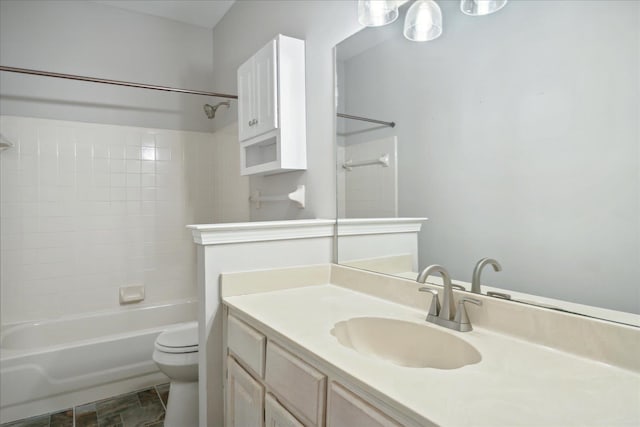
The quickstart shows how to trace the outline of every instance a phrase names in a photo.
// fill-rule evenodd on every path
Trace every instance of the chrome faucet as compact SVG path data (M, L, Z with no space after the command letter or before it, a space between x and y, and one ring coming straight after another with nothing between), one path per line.
M438 317L448 320L451 320L455 314L455 306L454 304L452 286L450 276L447 270L443 267L439 265L432 265L427 267L421 272L416 280L420 283L425 283L428 276L439 272L443 279L443 283L444 287L443 292L443 298L441 307L438 313ZM438 299L437 293L434 299Z
M493 267L494 271L497 272L502 271L502 268L500 264L497 260L490 258L483 258L477 262L473 271L472 280L471 292L481 294L481 274L484 267L489 264Z
M432 300L426 320L427 322L434 323L447 328L463 332L471 331L472 327L465 308L464 303L469 302L478 305L482 305L482 301L472 298L461 298L458 304L458 310L456 311L453 296L453 288L449 274L445 268L439 265L432 265L425 268L418 276L417 283L425 283L428 276L433 274L438 273L442 276L444 285L443 292L443 301L441 306L438 294L439 291L425 287L418 288L422 292L429 292L433 295Z

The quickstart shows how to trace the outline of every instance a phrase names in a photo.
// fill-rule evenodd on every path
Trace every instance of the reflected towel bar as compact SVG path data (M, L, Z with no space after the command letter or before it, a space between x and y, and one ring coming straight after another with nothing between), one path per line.
M387 153L376 159L361 161L355 162L352 160L345 161L342 166L342 167L348 171L350 171L355 167L359 167L373 165L380 165L383 167L389 167L389 154Z
M363 121L382 125L393 128L396 126L395 122L390 122L373 119L358 116L350 115L342 113L337 113L337 117L353 120Z
M289 201L293 202L301 209L305 209L305 191L306 193L305 185L298 185L296 190L290 193L284 195L270 196L263 196L260 190L255 191L253 195L249 198L250 202L255 203L255 208L260 209L262 203L267 202Z
M2 151L6 149L14 147L15 145L13 142L8 139L3 136L5 135L0 134L0 151Z

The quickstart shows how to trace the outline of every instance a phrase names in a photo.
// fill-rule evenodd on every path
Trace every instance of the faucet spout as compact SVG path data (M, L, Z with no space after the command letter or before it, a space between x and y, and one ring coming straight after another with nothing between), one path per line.
M490 258L483 258L478 261L473 271L472 280L471 292L481 294L481 275L483 268L487 265L492 265L495 272L503 271L500 264L497 260Z
M444 287L442 294L443 296L440 310L438 316L439 318L447 320L453 320L455 316L455 305L453 297L452 285L450 276L447 270L440 265L430 265L421 272L416 280L420 283L425 283L428 276L438 273L442 276Z

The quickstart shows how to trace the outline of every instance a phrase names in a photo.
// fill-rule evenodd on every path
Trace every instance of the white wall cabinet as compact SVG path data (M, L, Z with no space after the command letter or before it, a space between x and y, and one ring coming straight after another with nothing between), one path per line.
M238 103L239 137L241 142L278 128L277 105L277 90L278 86L277 77L277 40L272 40L252 57L238 68Z
M227 337L238 336L238 331L251 331L249 345L228 345L239 342L238 338L232 338L225 343L227 358L227 369L225 423L227 427L253 427L257 426L276 427L324 427L326 422L326 427L399 427L413 424L397 422L390 415L384 412L355 392L356 387L343 380L343 386L320 368L310 363L299 354L272 341L269 336L254 325L249 325L229 313L225 306ZM264 366L264 375L259 374L257 369L248 368L249 373L242 366L250 366L244 358L250 359L253 365ZM267 351L258 350L254 343L258 342ZM263 341L254 339L260 336L266 340L266 347ZM254 360L258 354L263 360Z
M237 76L238 84L238 109L239 135L241 155L241 175L267 174L306 169L306 119L305 96L305 48L303 40L279 35L238 68Z

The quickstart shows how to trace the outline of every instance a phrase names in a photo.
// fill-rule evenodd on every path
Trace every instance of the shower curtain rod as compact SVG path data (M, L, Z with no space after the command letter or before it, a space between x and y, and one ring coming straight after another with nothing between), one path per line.
M0 71L12 72L17 73L34 75L58 78L83 81L121 86L163 91L198 95L231 99L238 99L237 95L224 94L219 93L170 87L137 83L122 81L97 78L75 75L21 68L4 66L0 66Z
M113 85L130 87L154 90L181 93L198 95L231 99L238 99L237 95L226 94L196 90L178 88L122 81L59 73L30 69L5 66L0 66L0 71L49 77ZM362 117L340 113L336 115L342 118L369 122L379 124L393 128L396 122L389 122Z
M390 122L373 119L357 116L340 113L337 113L337 116L342 118L354 120L362 121L379 124L389 127L394 128L396 124L394 123L396 122Z

